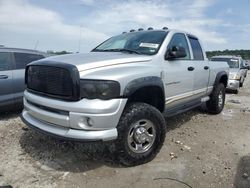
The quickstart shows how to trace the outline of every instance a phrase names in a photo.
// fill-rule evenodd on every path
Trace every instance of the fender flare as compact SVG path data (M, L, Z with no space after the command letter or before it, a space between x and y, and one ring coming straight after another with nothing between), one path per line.
M160 92L161 97L160 98L156 98L160 101L158 108L162 113L165 109L165 93L164 86L163 82L161 78L156 76L150 76L148 77L143 77L135 79L129 82L125 88L123 93L123 97L128 98L130 98L133 94L141 89L148 87L155 87L159 88L161 93ZM147 95L147 92L144 93Z
M214 86L218 85L220 81L220 79L223 77L221 76L226 76L227 77L227 81L228 83L228 73L225 71L221 71L217 73L214 83ZM225 84L227 85L227 83Z
M135 79L129 82L126 86L123 93L123 96L128 97L130 96L138 90L145 87L151 87L155 86L160 88L162 91L165 99L164 85L162 79L159 77L154 76L151 76L147 77L143 77Z

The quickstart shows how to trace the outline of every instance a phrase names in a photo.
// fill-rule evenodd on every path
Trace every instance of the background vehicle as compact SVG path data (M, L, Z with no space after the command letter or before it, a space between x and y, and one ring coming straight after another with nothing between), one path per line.
M31 62L37 60L38 60L43 58L47 56L43 53L33 50L10 48L1 47L0 50L0 111L4 111L6 110L19 108L22 106L23 102L23 93L25 89L25 81L24 83L25 69L26 65Z
M66 139L86 141L108 141L113 140L111 150L119 162L128 166L141 164L152 160L159 151L165 139L166 125L162 112L169 116L175 115L206 103L209 112L217 114L223 110L225 98L225 89L228 78L228 63L211 62L207 60L206 55L202 48L198 38L190 34L180 31L166 29L160 30L151 30L126 33L110 38L89 53L83 54L76 54L51 57L31 63L26 68L27 89L24 95L24 109L22 113L22 119L29 126L39 131Z
M247 68L245 65L244 61L241 57L237 56L215 56L211 58L211 61L220 61L227 62L230 68L229 73L229 79L227 87L227 89L233 90L236 93L238 93L239 88L243 86L244 81L247 74Z
M246 60L245 63L246 68L249 70L250 70L250 64L249 60Z

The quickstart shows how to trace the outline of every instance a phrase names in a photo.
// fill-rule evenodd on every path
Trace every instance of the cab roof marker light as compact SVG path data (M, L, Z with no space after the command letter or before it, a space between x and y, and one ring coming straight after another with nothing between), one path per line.
M153 28L151 27L149 27L148 30L153 30Z
M144 29L143 28L139 28L138 31L143 31Z
M130 32L135 32L135 30L133 29L131 29Z

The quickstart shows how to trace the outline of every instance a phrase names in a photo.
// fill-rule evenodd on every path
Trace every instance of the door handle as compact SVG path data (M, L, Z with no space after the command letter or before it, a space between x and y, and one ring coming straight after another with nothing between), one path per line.
M9 77L6 75L0 75L0 79L7 79Z
M192 71L196 68L193 67L188 67L188 71Z
M207 70L209 69L209 66L204 66L204 69Z

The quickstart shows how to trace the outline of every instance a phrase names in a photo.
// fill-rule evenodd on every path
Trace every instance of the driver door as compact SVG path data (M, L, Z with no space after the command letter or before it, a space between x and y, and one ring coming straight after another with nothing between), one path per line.
M194 71L193 63L191 60L189 45L188 44L186 35L182 33L178 33L174 34L167 48L167 51L174 48L178 48L180 47L184 48L187 55L183 58L179 58L171 60L165 60L164 69L165 96L165 100L166 110L168 111L174 108L176 108L180 107L186 103L192 96L193 87L194 83Z

